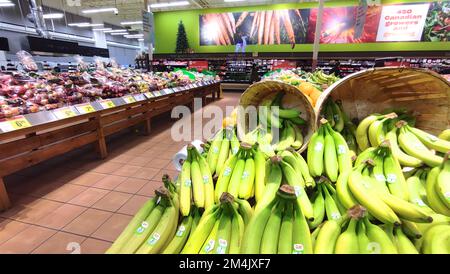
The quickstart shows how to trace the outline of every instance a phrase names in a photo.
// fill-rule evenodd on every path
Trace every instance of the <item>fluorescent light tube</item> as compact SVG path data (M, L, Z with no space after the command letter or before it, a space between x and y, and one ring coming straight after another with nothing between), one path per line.
M82 10L82 13L85 14L101 13L104 12L111 12L118 13L118 9L116 8L99 8L97 9L92 9Z
M145 35L141 34L132 34L128 35L125 35L126 38L141 38Z
M191 4L187 1L178 1L174 2L164 3L159 3L151 4L150 7L153 8L173 7L176 6L184 6L189 5Z
M4 3L0 3L0 7L12 7L16 5L13 3L6 2Z
M138 41L144 41L144 38L139 38Z
M128 35L128 32L116 32L115 33L111 33L109 34L115 36L122 35Z
M122 22L119 24L124 25L134 25L143 24L143 21L125 21L127 22Z
M91 23L87 22L81 22L77 23L69 23L68 26L75 26L84 25L88 25Z
M244 0L224 0L224 2L242 2L246 0Z
M64 17L64 14L62 13L51 13L47 14L44 14L43 17L45 19L60 19Z
M105 31L112 30L112 28L94 28L91 30L96 31Z
M107 30L103 32L105 33L111 33L124 32L128 32L124 29L118 29L114 30Z

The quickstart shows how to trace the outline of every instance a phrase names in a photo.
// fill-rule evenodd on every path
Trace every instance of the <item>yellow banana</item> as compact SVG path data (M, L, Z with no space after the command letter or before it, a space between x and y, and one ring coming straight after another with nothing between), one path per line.
M356 232L356 226L358 222L358 220L351 218L347 228L343 233L339 235L336 242L335 253L338 254L358 254L360 250L359 249L358 238Z
M324 149L324 165L325 173L332 182L336 182L338 176L339 166L338 168L337 152L335 144L333 137L330 132L326 125L322 126L325 127Z
M238 158L240 152L238 152L238 153L230 157L226 162L223 169L222 170L218 177L215 188L215 202L218 203L221 195L228 190L230 180Z
M294 217L293 224L292 247L292 254L313 254L313 247L309 227L306 219L302 211L302 210L298 204L294 202Z
M220 215L219 217L215 222L212 228L198 253L201 254L211 254L214 250L216 247L216 239L219 226L220 222Z
M260 250L260 254L277 254L278 245L281 225L282 223L282 216L285 205L284 201L280 200L274 207L265 227L264 232L262 236Z
M436 190L436 184L438 183L438 179L439 175L441 169L438 167L434 167L428 174L426 182L426 190L428 205L437 213L439 213L443 215L450 216L450 210L443 202L439 196Z
M371 254L370 244L370 240L368 236L367 237L366 228L364 223L361 219L358 223L357 230L357 236L359 252L362 254Z
M414 127L409 127L411 126L406 125L406 129L413 133L417 138L429 148L444 153L450 151L450 141L446 141L426 132Z
M217 233L216 240L216 247L214 253L217 254L227 254L229 253L232 228L232 216L229 208L225 207L220 218L220 221Z
M341 232L341 222L336 220L326 220L321 227L314 244L314 254L333 254L336 246L336 242Z
M421 160L426 164L432 167L439 166L443 161L442 157L436 155L432 152L412 133L406 130L405 126L400 129L400 133L398 139L400 146L406 153Z
M390 193L402 199L407 201L409 197L408 196L408 187L406 181L402 172L400 164L398 162L389 151L384 159L384 163L383 167L384 171L384 174Z
M394 241L396 245L399 254L419 254L419 253L409 238L405 235L400 227L398 227L394 229L395 236L394 234Z
M208 165L213 175L216 171L217 161L218 159L223 139L223 129L221 129L212 140L211 145L208 151L207 158Z
M450 129L446 129L444 130L439 134L438 138L446 141L450 141Z
M390 143L392 152L395 158L399 161L402 166L415 167L419 167L423 164L422 160L418 159L403 152L398 145L397 134L398 129L395 126L392 130L387 133L386 138L389 142Z
M192 213L188 216L183 218L181 222L176 231L175 235L168 245L163 251L162 254L177 254L181 251L185 244L188 239L189 235L191 232L193 221L194 218Z
M351 170L347 170L339 175L336 185L336 189L337 195L340 201L343 205L344 207L348 209L358 204L358 202L351 192L348 186L348 179L352 171Z
M313 176L318 176L322 175L323 171L323 162L324 146L324 142L323 127L320 127L312 136L309 143L307 151L307 161L310 173Z
M443 204L445 204L448 210L449 209L450 211L450 150L446 155L440 172L437 179L436 187L436 191Z
M202 175L198 161L196 159L192 159L191 166L191 172L190 170L192 181L192 191L194 203L198 208L203 208L205 203L204 186Z
M191 150L193 149L188 147L188 157L183 164L180 176L180 209L183 216L188 216L190 211L191 205L191 195L192 189L191 191L192 186L191 175L191 169L192 153Z
M279 234L278 249L277 248L278 254L290 254L292 253L292 249L293 227L294 216L293 207L293 203L287 203L286 208L283 214L281 226Z
M381 116L379 115L375 115L375 114L367 117L360 122L356 130L356 140L360 150L363 151L370 147L370 145L368 135L368 130L372 123L379 120Z
M239 198L246 199L247 199L251 198L252 190L254 186L255 172L256 174L255 167L255 162L251 155L245 161L244 169L241 178L239 189Z
M390 238L383 229L371 223L367 217L363 219L365 226L367 235L370 241L369 245L369 250L371 250L370 254L397 254L397 250L394 244Z
M240 184L244 170L245 166L245 159L238 156L238 159L232 173L229 183L228 188L228 192L234 197L238 197L239 193Z
M265 182L266 167L265 158L263 154L259 148L257 148L254 156L255 166L255 196L256 202L260 201L262 197L264 192Z

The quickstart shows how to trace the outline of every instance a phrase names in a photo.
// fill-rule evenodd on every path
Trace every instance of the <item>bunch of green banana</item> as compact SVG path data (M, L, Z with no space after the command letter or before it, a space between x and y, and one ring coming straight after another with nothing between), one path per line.
M435 151L438 153L447 153L450 149L450 141L446 141L426 132L414 127L410 126L405 122L401 120L398 136L398 140L400 148L409 156L418 160L422 162L431 167L436 167L441 165L443 161L443 157L435 153Z
M255 212L246 228L242 243L241 250L241 254L312 254L312 244L310 232L305 216L303 214L296 196L294 187L287 185L283 185L277 191L275 197L258 212Z
M339 132L334 131L328 121L322 118L320 128L312 136L307 151L307 161L310 173L314 177L325 175L333 182L336 182L339 174L352 168L352 155L345 139Z
M310 228L313 229L317 228L325 219L330 220L337 220L341 218L346 211L346 208L343 206L338 198L336 190L334 188L326 178L321 178L314 193L312 197L313 210L314 216L314 221L308 223Z
M450 224L439 224L432 227L423 235L423 241L421 246L421 250L423 254L450 254Z
M192 199L196 207L201 208L210 208L214 203L214 187L210 169L206 160L198 151L194 145L188 145L187 149L188 155L186 160L184 161L181 172L179 176L180 184L180 210L183 216L188 216L190 213Z
M388 161L384 160L383 166L384 172L393 172L382 178L381 164L381 160L373 160L369 159L364 161L353 169L349 175L347 184L348 190L343 192L351 193L355 200L367 209L370 215L382 222L386 224L391 224L398 227L402 222L400 218L414 222L421 222L428 223L432 222L432 218L426 210L416 204L408 202L408 192L407 185L400 179L403 175L392 165L392 161ZM393 170L385 170L393 167ZM381 156L377 153L376 158ZM346 197L340 195L338 197ZM380 180L375 179L380 177ZM406 192L404 189L406 186ZM345 205L347 202L343 202Z
M302 128L289 120L285 120L284 122L284 126L280 129L278 143L277 141L274 145L274 149L277 151L282 151L287 149L291 147L295 149L300 149L303 144L303 137Z
M184 247L181 252L183 254L238 254L240 250L245 229L253 213L251 208L247 201L234 198L230 193L223 193L219 203L206 210L203 214L196 228L191 233Z
M224 192L229 192L232 196L247 199L254 197L257 192L259 196L261 189L257 188L264 184L265 176L265 170L266 166L265 161L265 157L257 145L252 146L246 143L242 143L237 153L233 155L225 162L224 167L218 177L215 189L215 200L217 203Z
M326 85L329 86L341 79L333 74L326 74L321 70L317 70L312 73L309 73L308 76L308 82L310 82L318 86Z
M156 196L145 204L136 214L128 225L116 240L106 253L112 253L129 254L133 253L148 254L154 254L159 253L166 248L175 234L178 223L179 213L179 203L177 191L174 184L170 180L168 176L164 174L163 181L166 187L161 187L155 191Z
M439 166L432 168L427 175L425 188L426 192L426 197L427 205L435 212L446 216L450 216L450 151L445 154L444 162Z
M225 162L231 155L235 155L239 148L239 141L234 127L228 127L219 131L212 140L209 147L206 159L211 173L212 175L216 174L217 176L221 172Z
M380 143L386 139L386 135L391 128L394 122L397 121L398 115L394 112L387 114L373 114L367 117L361 121L356 129L356 139L359 149L363 151L370 147L377 147Z
M253 130L248 133L243 137L242 142L247 143L251 145L255 145L257 142L260 149L265 155L267 157L271 157L275 155L275 152L273 147L272 144L273 137L271 133L268 129L263 129L259 126Z
M169 243L161 253L164 254L179 254L185 245L190 234L194 231L198 224L201 217L201 214L198 208L193 208L190 212L190 216L184 216L179 223L175 234Z
M293 127L294 131L291 135L295 136L295 140L303 141L302 136L297 137L294 135L301 135L301 130L298 126L303 126L306 122L303 118L300 117L301 113L300 111L294 108L284 108L282 105L282 101L285 94L284 92L278 92L273 99L267 99L262 102L258 108L258 124L261 128L272 132L272 136L274 129L278 130L284 127L285 123L287 120L289 125L296 125L296 127Z

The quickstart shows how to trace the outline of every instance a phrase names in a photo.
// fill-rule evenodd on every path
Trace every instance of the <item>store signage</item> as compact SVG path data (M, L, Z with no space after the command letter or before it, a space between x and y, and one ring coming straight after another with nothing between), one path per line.
M429 2L424 4L399 5L383 6L377 35L377 41L420 41L428 12Z
M77 113L70 107L61 107L63 108L56 109L51 112L55 115L55 117L59 119L63 119L72 117L77 116Z
M162 96L161 92L159 91L155 91L154 90L153 95L157 97Z
M147 92L143 94L149 99L154 97L154 94L151 92Z
M356 19L354 37L355 39L359 39L362 35L364 26L366 19L367 11L368 7L367 0L360 0L359 3L356 14Z
M93 106L89 103L83 103L85 104L80 104L75 106L75 107L78 111L79 113L84 114L95 112L95 110Z
M209 66L208 65L208 61L206 60L196 60L192 61L189 61L188 65L189 69L195 69L200 72L203 70L208 70Z
M122 98L125 102L129 104L132 103L136 102L136 100L133 96L129 95L125 96L122 97Z
M146 99L144 95L145 94L135 94L133 97L138 101L142 101L146 100Z
M5 119L1 121L0 122L0 130L3 132L7 132L16 130L24 128L30 127L31 125L27 119L23 116L15 116L17 117Z
M144 42L148 47L150 44L154 44L154 19L153 14L152 12L142 11L143 23L143 30L144 38Z
M103 100L99 101L99 102L103 109L107 109L115 107L115 105L113 101L109 99L105 99L107 100Z
M275 60L275 63L273 65L273 69L289 69L296 68L297 66L296 61L284 60Z
M58 54L78 54L79 52L78 47L78 43L58 40L41 38L39 37L27 36L28 41L30 49L33 52L60 53Z

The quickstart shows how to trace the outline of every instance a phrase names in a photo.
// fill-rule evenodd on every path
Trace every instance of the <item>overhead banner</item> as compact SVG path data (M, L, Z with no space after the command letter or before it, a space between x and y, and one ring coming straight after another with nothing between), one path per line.
M150 44L154 44L154 22L153 13L145 11L142 11L143 23L143 27L144 41L145 45L149 46Z
M420 41L421 39L429 7L429 3L424 4L406 5L400 5L384 6L382 9L381 16L379 24L377 37L376 41L382 42L401 41Z
M429 41L433 42L450 41L450 1L441 1L430 3L399 4L382 6L378 0L360 0L358 6L338 7L330 7L324 8L320 38L320 44L353 43L394 42L407 41ZM264 45L313 43L318 8L307 9L274 10L203 14L199 16L200 36L200 46L214 45L218 46L235 45Z

